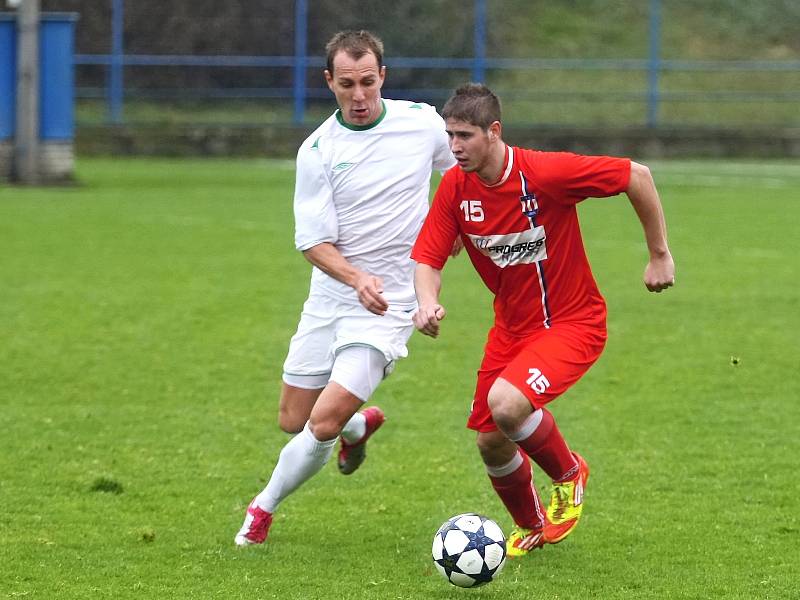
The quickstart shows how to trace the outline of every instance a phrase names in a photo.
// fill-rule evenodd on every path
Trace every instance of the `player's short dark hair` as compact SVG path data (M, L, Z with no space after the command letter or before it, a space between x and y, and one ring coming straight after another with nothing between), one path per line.
M445 119L456 119L477 126L485 130L495 121L501 121L501 106L499 98L484 84L474 83L469 83L459 86L445 104L440 115Z
M347 53L352 59L357 60L371 52L376 58L379 69L383 66L382 60L383 56L383 43L381 39L372 33L366 30L344 30L335 34L326 45L327 61L327 70L333 75L333 62L334 58L338 52L343 51Z

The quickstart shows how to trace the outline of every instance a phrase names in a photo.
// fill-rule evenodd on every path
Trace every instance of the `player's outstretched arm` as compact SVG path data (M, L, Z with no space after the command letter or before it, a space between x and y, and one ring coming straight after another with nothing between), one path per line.
M436 338L439 333L440 321L446 317L446 311L438 300L441 287L441 271L423 263L418 263L415 272L415 287L419 308L413 317L414 326L424 334Z
M316 245L303 251L305 258L314 265L332 277L356 289L359 301L367 310L378 315L384 315L389 306L383 295L383 283L380 277L375 276L356 268L345 258L333 244L327 242Z
M650 258L644 272L644 283L648 290L657 293L673 285L675 280L675 269L674 262L668 247L666 225L662 206L652 176L648 167L632 161L630 181L626 193L638 216L643 228Z

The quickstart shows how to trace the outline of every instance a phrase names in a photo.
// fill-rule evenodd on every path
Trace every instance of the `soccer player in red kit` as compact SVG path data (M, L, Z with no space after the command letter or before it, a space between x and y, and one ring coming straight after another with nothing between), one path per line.
M569 448L546 405L573 385L599 357L606 341L606 308L586 258L575 205L588 197L606 197L626 193L642 224L650 258L644 272L644 283L649 291L659 292L674 284L674 264L669 250L662 207L649 169L628 159L537 151L506 145L502 139L500 100L483 84L467 84L458 88L442 109L451 149L459 164L444 175L411 256L417 263L415 284L419 307L413 318L416 327L425 334L436 338L446 311L439 301L442 269L457 238L461 240L476 270L494 296L495 323L488 335L468 427L477 431L477 445L493 487L517 525L507 540L508 556L520 556L547 543L558 543L573 531L580 518L589 469L583 458ZM550 502L544 509L533 484L529 457L553 480Z

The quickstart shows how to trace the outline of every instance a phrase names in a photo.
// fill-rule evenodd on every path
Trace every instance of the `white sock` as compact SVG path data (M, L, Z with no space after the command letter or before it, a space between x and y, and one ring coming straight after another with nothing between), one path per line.
M509 439L515 442L519 442L528 438L534 433L541 423L543 416L543 412L541 409L537 409L530 414L519 427L518 430L509 435Z
M268 483L264 490L255 497L255 504L261 509L271 513L275 512L279 503L319 471L326 463L330 457L337 439L320 441L316 439L306 422L304 429L284 446Z
M356 412L345 425L341 433L341 436L347 443L351 444L356 442L364 436L366 432L366 417L360 412Z

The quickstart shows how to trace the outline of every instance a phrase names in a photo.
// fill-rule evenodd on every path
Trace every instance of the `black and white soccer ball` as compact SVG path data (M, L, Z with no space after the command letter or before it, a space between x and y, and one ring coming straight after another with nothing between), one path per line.
M451 583L460 587L476 587L488 583L498 576L505 563L506 557L506 539L500 527L491 519L475 513L466 513L452 517L439 528L433 539L432 554L436 569Z

